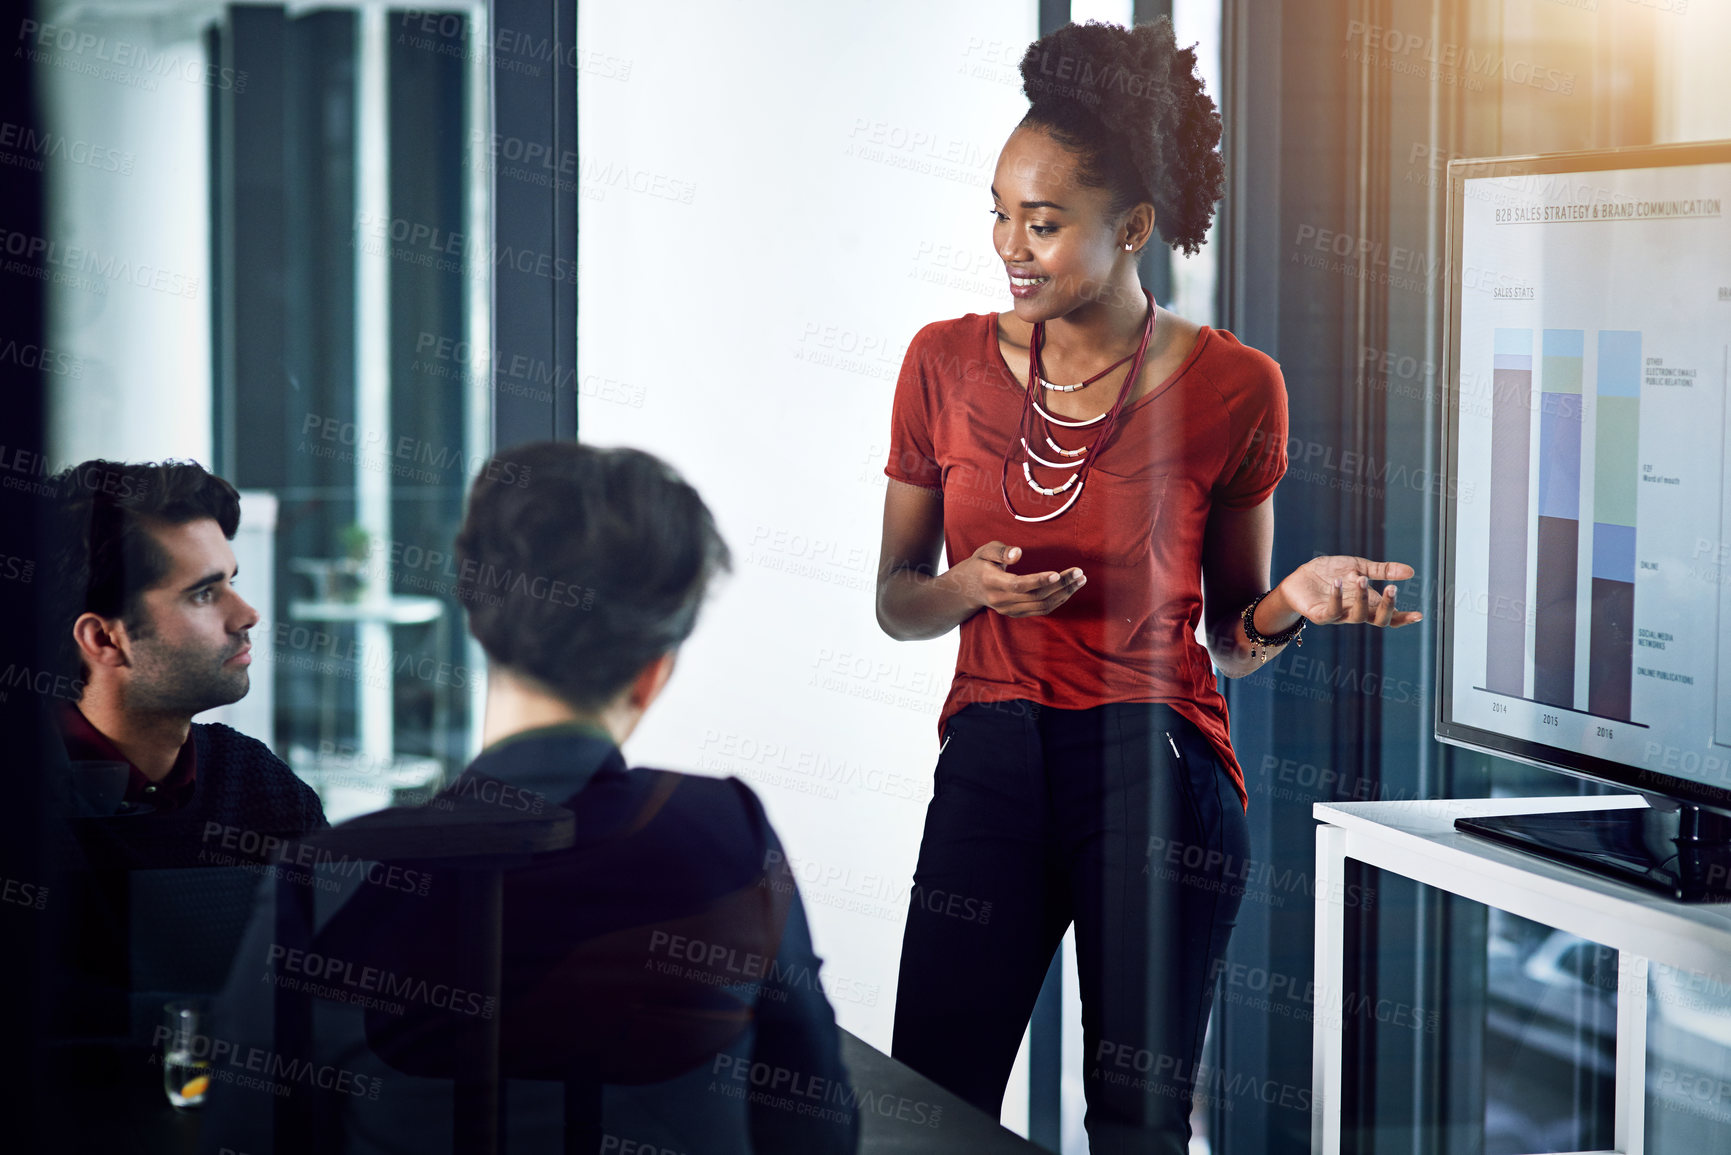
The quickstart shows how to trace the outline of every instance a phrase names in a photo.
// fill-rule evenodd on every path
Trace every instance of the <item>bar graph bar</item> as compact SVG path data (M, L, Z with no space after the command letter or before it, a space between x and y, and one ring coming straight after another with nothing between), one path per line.
M1497 328L1494 333L1490 494L1490 518L1486 670L1484 689L1518 697L1524 694L1527 558L1530 515L1529 489L1533 359L1533 331L1529 329Z
M1626 720L1630 719L1635 629L1633 619L1636 560L1636 512L1639 465L1638 444L1641 384L1641 333L1634 331L1600 330L1597 347L1591 615L1589 641L1588 711L1595 715Z
M1584 331L1548 328L1542 331L1538 534L1535 581L1534 700L1572 709L1575 701L1575 649L1580 527L1580 494L1583 422L1582 397Z

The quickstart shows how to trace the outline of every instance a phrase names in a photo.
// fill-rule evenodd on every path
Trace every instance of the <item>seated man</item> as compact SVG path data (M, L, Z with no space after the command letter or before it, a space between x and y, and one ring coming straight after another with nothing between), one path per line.
M318 797L263 743L220 724L192 724L195 714L242 699L249 689L250 631L260 616L235 590L236 562L230 543L239 526L240 502L235 487L194 463L124 464L93 460L58 474L56 569L51 586L62 663L74 696L58 708L58 719L73 771L72 802L94 817L80 822L82 847L96 866L163 868L232 864L234 847L274 845L326 825ZM125 764L124 778L113 781L117 802L81 763Z
M496 1111L511 1151L675 1151L690 1155L852 1152L859 1118L796 886L760 802L745 783L627 766L619 748L666 685L714 573L728 565L728 554L699 495L654 457L635 451L543 442L510 452L516 471L487 469L477 478L456 547L469 628L489 657L482 753L426 807L380 811L311 838L287 857L310 865L307 886L284 876L256 913L211 1030L211 1097L201 1131L206 1150L406 1152L465 1150ZM237 1061L261 1054L291 1077L264 1080ZM301 1071L331 1071L328 1091L292 1078Z
M56 646L56 698L48 701L66 756L44 768L67 821L59 848L66 895L53 1012L56 1033L65 1039L143 1042L169 998L219 990L240 940L269 851L326 825L318 798L266 745L221 724L193 724L195 714L239 700L249 691L250 631L260 616L235 590L236 562L230 544L240 521L239 495L230 484L192 463L132 464L90 461L57 475L45 609Z

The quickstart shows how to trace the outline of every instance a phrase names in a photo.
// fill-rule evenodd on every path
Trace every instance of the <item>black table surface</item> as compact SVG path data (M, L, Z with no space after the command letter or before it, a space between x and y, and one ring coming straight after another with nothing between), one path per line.
M106 1155L196 1155L199 1137L199 1114L196 1109L176 1110L166 1099L162 1067L148 1048L84 1044L56 1046L51 1061L63 1098L48 1105L53 1116L64 1121L54 1132L66 1152L102 1152Z
M842 1053L859 1101L863 1155L1031 1155L1042 1150L1000 1126L998 1122L845 1030L842 1034ZM81 1047L60 1050L58 1061L64 1085L80 1087L97 1097L79 1096L86 1108L76 1113L68 1150L100 1151L110 1155L192 1155L198 1148L199 1113L170 1107L163 1092L161 1067L151 1061L148 1051ZM91 1109L104 1100L108 1109Z
M1027 1155L1045 1151L1007 1130L989 1116L854 1035L842 1031L842 1054L858 1097L862 1132L861 1152L865 1155Z

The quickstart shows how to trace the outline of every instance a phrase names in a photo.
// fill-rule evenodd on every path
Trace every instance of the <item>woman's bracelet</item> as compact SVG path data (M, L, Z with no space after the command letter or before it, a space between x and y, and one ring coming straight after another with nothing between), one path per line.
M1302 615L1293 626L1274 635L1265 635L1258 631L1254 624L1254 613L1261 601L1273 591L1269 590L1253 599L1243 610L1241 616L1245 634L1251 645L1251 659L1258 662L1263 656L1261 648L1274 649L1292 642L1302 646L1302 633L1308 622Z

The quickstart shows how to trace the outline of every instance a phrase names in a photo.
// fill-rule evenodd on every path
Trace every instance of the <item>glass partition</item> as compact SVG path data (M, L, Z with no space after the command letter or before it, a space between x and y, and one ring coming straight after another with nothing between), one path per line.
M398 9L374 4L220 5L191 1L160 5L44 3L26 28L50 134L81 145L47 154L49 234L69 252L50 289L50 335L82 371L51 380L51 458L58 466L97 456L123 461L195 458L243 491L239 589L258 609L251 692L238 703L207 715L266 742L318 791L330 821L426 796L473 751L483 672L463 629L451 546L467 484L490 451L491 282L489 112L488 5L479 1Z

